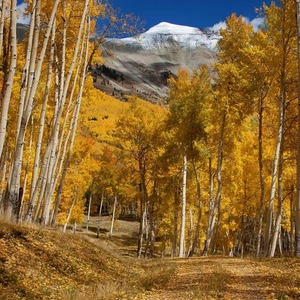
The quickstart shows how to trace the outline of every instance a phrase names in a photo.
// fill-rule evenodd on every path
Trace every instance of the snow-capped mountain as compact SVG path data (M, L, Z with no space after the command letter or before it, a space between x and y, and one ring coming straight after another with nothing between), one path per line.
M219 34L209 30L201 30L197 28L172 24L164 22L151 28L147 31L139 35L133 37L118 39L109 39L102 45L102 54L105 60L105 66L100 69L98 73L99 75L95 84L98 87L117 96L122 97L127 94L136 94L150 101L156 102L161 100L166 95L168 90L167 83L167 78L175 75L181 67L191 72L196 69L201 65L206 65L210 66L216 60L217 42L219 39Z
M132 37L121 39L118 42L146 49L152 50L156 48L168 47L169 44L176 44L181 47L187 49L194 49L203 46L215 51L217 42L219 38L218 34L211 31L203 31L197 28L191 27L172 24L165 22L163 22L151 28L146 32L135 37Z

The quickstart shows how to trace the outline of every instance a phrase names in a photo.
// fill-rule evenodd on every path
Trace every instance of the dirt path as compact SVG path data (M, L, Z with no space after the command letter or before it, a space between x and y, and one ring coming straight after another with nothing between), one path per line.
M243 300L252 299L299 299L300 295L299 291L295 292L299 283L299 277L295 282L289 276L289 269L282 270L278 267L274 267L271 261L261 262L253 260L230 258L213 257L211 258L206 257L202 258L195 258L175 261L177 268L175 275L166 285L157 289L144 294L142 299L155 300L214 299L239 299Z
M141 281L137 286L142 288L145 292L134 292L134 299L129 296L123 299L148 300L223 299L245 300L254 299L300 299L300 260L295 258L261 259L262 260L221 257L216 256L179 259L145 260L135 261L136 253L138 222L116 221L113 237L109 238L107 234L110 228L110 217L101 217L101 239L96 238L96 230L99 222L98 218L92 217L88 237L95 243L110 252L127 259L127 263L132 267L133 262L137 263L137 268L140 272L136 280ZM83 226L82 232L86 232Z

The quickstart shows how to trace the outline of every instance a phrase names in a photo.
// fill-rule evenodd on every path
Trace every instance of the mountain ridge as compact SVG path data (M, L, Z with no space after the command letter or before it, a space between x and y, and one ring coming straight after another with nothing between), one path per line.
M175 77L179 69L186 69L191 73L202 65L206 65L212 70L211 64L216 61L217 47L217 42L220 38L219 33L208 29L203 30L193 27L185 26L162 22L151 28L147 31L136 36L119 39L107 39L105 43L101 46L102 55L105 60L104 67L112 71L108 73L117 73L119 81L98 69L96 73L95 86L103 91L121 99L125 99L125 95L136 95L146 100L153 102L161 102L168 92L167 78L171 77Z

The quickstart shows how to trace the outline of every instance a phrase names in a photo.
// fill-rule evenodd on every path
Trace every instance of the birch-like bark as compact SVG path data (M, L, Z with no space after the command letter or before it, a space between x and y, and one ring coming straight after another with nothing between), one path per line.
M147 205L145 205L144 210L142 212L142 216L140 224L139 238L138 242L137 257L137 258L141 258L142 252L143 240L145 228L146 221L147 215Z
M39 131L36 145L34 162L32 176L31 185L30 198L34 191L36 184L40 162L40 157L44 133L45 121L47 107L51 85L53 71L54 53L55 40L56 26L56 22L54 22L52 31L50 55L48 69L47 80L46 84L44 97L39 121Z
M28 97L26 97L27 101L23 112L22 119L19 131L12 167L11 179L8 186L8 191L7 195L8 201L10 207L7 211L9 217L11 218L16 216L17 210L16 212L17 206L18 198L20 182L20 176L22 167L23 153L25 138L26 131L29 119L31 115L33 108L33 103L36 92L41 74L42 66L44 59L47 47L55 16L56 16L57 8L59 1L60 0L56 0L54 4L49 22L46 30L45 37L43 43L41 52L35 69L32 87L28 92Z
M191 255L191 251L193 247L193 241L194 225L192 209L190 207L190 220L189 237L189 249L187 255L189 258Z
M286 63L286 59L284 56L283 60L283 64L281 72L280 86L279 107L279 121L277 135L277 140L275 152L273 162L270 191L269 204L267 214L266 226L264 244L264 256L269 256L271 235L273 219L274 201L276 190L276 183L278 172L278 168L283 138L284 126L284 112L285 108L284 107L286 100L285 101L286 96L285 87L286 82L285 81L286 76L285 71Z
M78 121L81 105L83 90L87 74L87 65L89 52L88 50L90 35L90 20L88 17L88 22L86 38L85 45L85 53L84 64L83 66L81 80L79 92L77 97L74 109L74 118L72 124L71 139L68 152L66 159L65 164L60 183L57 193L55 203L55 211L54 211L51 223L54 224L58 214L58 211L61 199L67 171L71 157L71 154L73 149Z
M274 257L277 243L279 240L281 227L282 213L282 209L283 199L282 190L283 170L283 142L281 148L279 167L278 172L278 204L277 215L275 223L274 233L272 239L270 251L269 257Z
M3 196L3 192L6 180L7 165L8 161L8 151L6 148L5 153L5 154L2 161L1 160L0 171L0 177L1 175L0 184L0 214L2 213L3 203L2 204Z
M224 135L226 120L226 112L223 113L219 142L218 151L218 158L216 176L217 174L217 180L218 184L217 191L215 198L212 202L210 202L211 207L212 207L209 213L208 229L207 230L205 246L203 251L203 255L207 255L208 253L215 228L216 219L218 210L220 210L220 206L222 190L222 174L223 152L223 143ZM213 192L211 189L210 194L212 198L212 196ZM211 174L212 179L214 175ZM212 185L211 183L211 187L212 189Z
M63 232L66 232L67 226L71 218L73 209L76 203L77 199L77 186L75 186L74 193L74 197L70 208L69 211L66 221L64 225Z
M261 245L262 231L263 217L264 209L265 187L264 177L263 160L263 97L260 97L259 102L259 124L258 145L258 153L259 172L260 180L260 199L259 214L258 227L257 240L256 253L256 257L260 257Z
M115 217L117 202L117 195L115 191L114 202L112 217L110 230L109 237L111 238L113 234L113 230L114 226Z
M197 191L198 209L198 217L196 227L194 240L191 247L190 251L189 256L193 256L194 253L197 246L198 246L199 240L200 231L200 227L202 216L202 205L201 188L200 177L197 171L195 162L193 159L192 164L197 186Z
M19 199L20 201L19 206L20 206L18 214L18 222L22 222L23 218L24 199L27 188L28 175L29 163L31 160L33 140L34 123L34 119L32 115L31 122L31 128L29 146L29 154L28 156L25 170L25 174L24 178L23 187L21 187L22 191L21 195L19 195Z
M21 90L20 95L19 108L17 125L16 138L16 144L18 138L25 106L28 99L29 95L28 91L32 88L32 84L35 76L35 69L37 57L39 43L40 27L40 18L41 0L34 0L32 8L33 9L30 22L28 41L26 56L25 61L25 65L23 69Z
M84 9L82 14L81 21L78 31L77 38L72 59L71 64L69 68L67 76L65 80L64 89L62 96L60 100L59 109L56 121L54 125L51 137L44 157L44 161L49 161L49 173L45 168L46 163L43 163L39 178L31 200L31 203L35 204L36 198L38 194L41 184L42 177L52 173L53 168L55 160L55 155L58 137L61 118L71 79L76 62L78 58L78 54L82 40L82 34L90 0L85 1ZM49 198L45 202L42 220L42 224L47 225L49 222L50 202ZM85 74L83 77L85 81ZM47 184L50 184L48 180Z
M86 230L88 233L89 228L90 218L91 207L93 195L92 194L92 192L89 198L88 210L87 219Z
M99 238L100 234L101 218L102 214L102 210L104 198L104 189L103 189L101 197L101 199L99 211L99 218L97 230L97 238Z
M8 114L14 81L17 64L17 38L16 34L17 12L16 13L17 5L17 0L11 0L10 15L10 47L11 51L10 56L10 63L8 76L6 82L4 83L5 87L5 90L1 105L0 126L0 159L2 156L2 154L6 136L7 125L8 119ZM15 210L14 203L10 203L7 213L7 216L9 219Z
M2 0L1 3L0 21L0 62L2 65L3 53L3 43L5 36L4 36L5 18L6 11L8 10L7 2L6 0Z
M174 212L173 235L173 239L172 248L171 257L173 257L177 256L177 247L178 229L179 210L179 189L177 181L177 179L175 179L176 181L175 185L174 198Z
M67 121L69 120L69 114L73 103L75 107L74 100L74 96L76 88L78 85L78 80L84 57L84 52L86 49L83 42L79 56L79 60L72 86L72 89L70 94L68 103L64 119L62 126L60 135L60 139L58 149L58 153L54 162L52 173L50 180L49 187L45 196L46 197L46 201L50 202L51 198L54 193L58 180L62 173L64 160L65 160L67 151L67 147L68 147L73 129L74 122L76 115L76 109L74 109L72 114L70 123L66 138L64 138ZM83 40L82 42L86 41L87 31L86 29ZM55 203L55 207L54 211L58 210ZM52 224L53 213L52 212L51 223ZM57 169L57 165L59 161L58 171Z
M187 173L187 157L188 156L184 155L183 164L183 174L182 193L182 206L181 225L180 237L179 248L179 257L181 257L181 258L185 256L185 231L186 211L186 193Z

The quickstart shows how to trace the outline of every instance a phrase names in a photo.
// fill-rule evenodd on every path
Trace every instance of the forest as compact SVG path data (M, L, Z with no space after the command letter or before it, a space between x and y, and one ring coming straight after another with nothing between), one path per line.
M140 224L136 248L136 257L151 257L160 256L185 257L216 254L235 256L251 255L257 257L300 256L300 239L299 94L299 53L300 1L286 0L262 6L256 13L264 17L264 26L256 30L240 16L233 14L227 18L218 46L217 62L210 68L202 66L191 74L181 69L175 78L169 78L169 95L158 104L153 104L133 96L127 96L125 101L118 100L93 87L93 69L102 63L100 46L103 41L117 30L131 32L135 30L135 19L130 15L121 15L107 3L96 0L28 0L27 14L31 17L25 40L17 41L17 0L1 0L0 27L0 219L15 223L65 228L84 222L84 215L110 215L113 223L116 218L136 220ZM99 20L103 20L103 28L98 29Z

